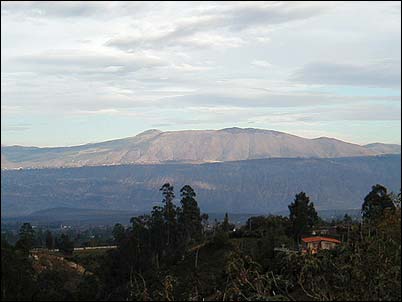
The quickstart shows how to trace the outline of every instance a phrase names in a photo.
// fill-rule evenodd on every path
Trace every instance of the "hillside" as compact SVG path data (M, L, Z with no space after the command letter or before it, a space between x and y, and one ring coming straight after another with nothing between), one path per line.
M127 223L131 217L142 214L137 212L116 210L92 209L77 208L57 207L55 208L52 207L34 212L28 215L24 215L16 217L4 217L2 220L3 223L16 223L25 221L29 221L34 224L44 224L51 223L64 224L76 226L111 224L120 223Z
M387 153L400 153L396 147L383 144L379 146L375 145L362 146L345 142L331 138L308 139L277 131L253 129L229 128L220 130L204 130L174 131L162 132L158 130L148 130L134 137L71 147L43 148L15 146L1 146L1 169L32 168L57 167L73 167L130 164L154 164L178 162L183 163L195 163L220 162L269 158L328 158L377 155Z
M187 164L155 165L133 165L52 169L37 169L1 171L1 204L2 216L20 216L44 209L61 207L91 209L125 210L131 212L149 211L155 205L159 205L161 200L159 189L164 182L171 182L175 187L176 195L183 184L189 184L195 189L202 211L209 212L265 213L287 210L287 206L298 192L304 191L312 198L318 210L333 209L351 209L360 208L363 198L374 184L381 183L393 191L399 192L401 180L401 155L313 159L289 158L278 158L195 165Z
M401 152L401 145L393 144L374 143L370 144L364 145L364 147L371 150L375 152L386 154L400 154Z

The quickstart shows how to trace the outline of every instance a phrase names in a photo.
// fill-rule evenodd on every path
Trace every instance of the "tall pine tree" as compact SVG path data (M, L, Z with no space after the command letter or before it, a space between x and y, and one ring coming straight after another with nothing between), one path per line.
M174 191L174 187L169 184L170 183L166 183L161 187L160 191L162 191L164 207L163 213L167 232L166 245L168 246L172 244L173 242L172 234L174 234L177 225L176 214L176 208L173 202L175 196Z
M312 202L310 202L310 198L303 192L298 193L300 194L296 194L294 202L288 206L290 213L289 217L293 227L293 233L295 241L299 243L301 236L305 233L310 231L314 224L318 223L318 215L316 211Z
M202 233L202 219L199 207L197 201L195 200L196 194L193 189L189 185L185 185L180 191L182 199L181 200L181 204L182 208L179 214L179 220L181 232L184 238L185 243L186 247L189 242L194 241L200 240Z

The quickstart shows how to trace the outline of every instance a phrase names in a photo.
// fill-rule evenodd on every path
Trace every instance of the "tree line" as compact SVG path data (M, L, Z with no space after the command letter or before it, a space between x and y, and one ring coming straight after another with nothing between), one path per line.
M59 237L57 245L67 258L87 268L82 276L74 276L65 270L54 268L38 271L31 253L34 231L29 224L22 224L19 239L14 246L2 239L2 300L43 300L158 301L208 300L213 301L242 301L315 300L319 301L366 300L400 300L401 296L401 194L391 194L383 185L375 185L362 202L361 219L355 220L347 215L341 220L326 222L319 217L313 203L305 192L298 193L289 205L289 216L274 215L250 217L245 225L234 227L227 213L222 221L207 229L208 215L201 213L195 191L187 185L180 189L180 203L176 206L174 187L168 182L161 187L162 205L153 207L149 215L143 215L131 218L129 228L117 223L111 232L118 248L101 254L71 255L72 240L66 236ZM336 235L344 242L333 250L324 250L315 255L305 255L298 252L302 236L310 235L316 228L336 228ZM51 233L46 233L46 246L50 249L56 245Z

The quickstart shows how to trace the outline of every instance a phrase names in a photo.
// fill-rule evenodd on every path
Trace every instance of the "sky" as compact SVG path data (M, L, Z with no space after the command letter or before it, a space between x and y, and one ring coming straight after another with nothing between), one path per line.
M379 142L401 144L401 2L393 2L190 2L14 2L1 1L1 143L6 145L67 146L133 136L148 129L167 131L190 129L218 129L234 127L271 129L310 138L326 136L360 144Z

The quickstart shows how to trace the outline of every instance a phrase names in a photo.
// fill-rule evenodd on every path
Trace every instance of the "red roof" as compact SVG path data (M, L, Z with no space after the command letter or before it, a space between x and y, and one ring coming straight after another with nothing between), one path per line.
M328 242L338 243L338 244L342 242L338 240L333 238L317 236L315 237L310 237L302 238L302 241L306 243L313 242L327 241Z

